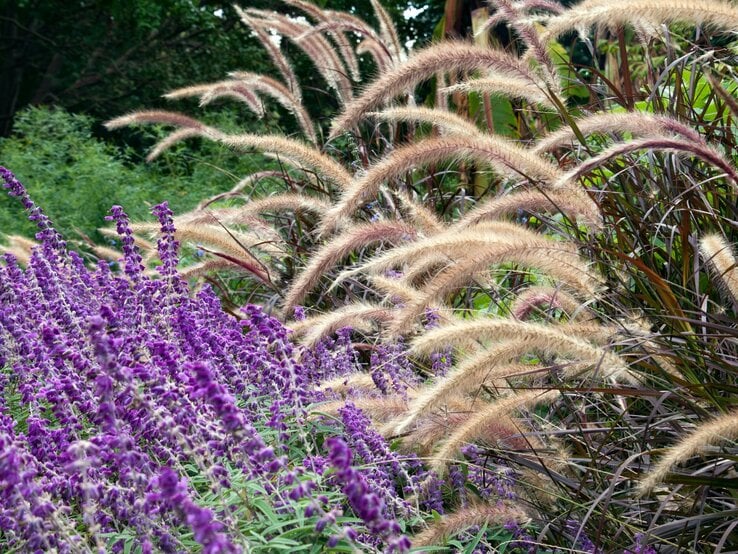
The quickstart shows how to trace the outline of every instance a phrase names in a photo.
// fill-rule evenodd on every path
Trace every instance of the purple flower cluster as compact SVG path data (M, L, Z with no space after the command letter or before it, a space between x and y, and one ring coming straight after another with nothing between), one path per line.
M152 492L148 494L145 500L145 508L148 513L153 513L156 509L168 511L173 513L193 530L195 540L202 545L204 554L221 554L238 553L242 551L239 547L233 545L222 531L224 527L222 523L214 520L214 516L211 510L199 507L191 498L185 481L172 469L165 468L152 483Z
M637 533L634 538L634 544L631 548L624 551L624 554L656 554L656 549L652 546L648 545L648 541L646 536L642 533Z
M431 372L437 376L444 376L452 366L452 350L448 346L438 351L431 353L430 357L432 365L431 366ZM438 326L440 322L439 316L436 310L430 309L426 309L425 314L425 325L426 329L432 329Z
M384 394L392 394L397 393L405 397L408 386L414 386L418 384L418 377L406 355L406 347L402 339L392 342L380 343L373 351L370 357L371 376L378 389Z
M45 253L48 255L54 252L63 252L66 248L66 244L59 233L55 229L48 218L43 212L32 200L23 186L9 170L4 167L0 166L0 180L10 196L19 198L23 206L28 212L28 219L36 224L39 230L35 238L50 249Z
M413 496L419 496L426 508L436 509L439 513L443 512L440 488L434 475L425 470L420 462L414 454L402 456L391 450L385 439L374 429L369 418L351 402L339 410L343 425L343 434L348 445L366 468L361 471L375 491L381 491L382 496L389 501L385 503L385 515L389 517L406 517L411 511L411 506L403 499Z
M573 547L579 551L591 554L598 554L602 552L592 540L585 533L582 526L576 520L570 519L565 522L565 528L568 534L573 535Z
M468 472L466 478L475 488L484 499L489 501L502 500L515 500L517 496L513 488L515 483L514 472L503 464L499 464L495 467L494 460L481 448L473 444L462 447L462 452L468 461Z
M382 539L386 546L384 552L407 552L411 545L410 540L405 536L401 534L401 529L396 520L385 517L384 502L370 487L361 472L352 467L353 456L351 450L343 439L336 437L332 437L327 440L327 445L329 449L329 459L336 471L336 476L339 481L352 509L357 516L364 521L369 532L375 534Z
M123 240L125 276L114 275L104 262L90 271L79 256L67 252L50 223L8 172L2 174L13 194L20 196L39 226L41 246L34 250L27 268L21 269L12 256L6 255L0 271L0 335L2 339L4 393L0 405L5 422L1 457L15 468L0 475L0 488L6 496L0 515L3 521L24 522L17 532L8 535L7 547L28 549L37 544L63 551L79 551L79 541L97 543L123 526L131 530L142 550L178 551L174 536L180 523L189 526L206 551L237 551L217 530L216 514L199 509L194 499L175 507L182 519L172 521L172 504L164 502L156 512L145 514L140 508L153 487L162 493L161 468L195 466L209 476L219 457L228 456L249 474L262 470L251 458L264 443L234 401L228 387L250 368L208 348L208 344L222 343L222 335L233 336L234 321L224 320L210 290L191 300L173 268L176 264L170 213L164 205L157 208L165 233L159 245L162 253L168 255L163 279L153 280L146 277L121 208L111 210ZM213 478L212 489L220 492L223 483ZM115 552L124 547L121 540L109 545ZM76 518L85 523L81 531ZM243 354L237 342L234 351Z
M359 366L359 361L351 340L351 328L342 328L337 331L335 338L329 336L322 339L312 348L304 351L301 357L302 362L305 367L306 375L311 382L316 383L336 377L347 375L356 372Z
M215 294L207 286L192 298L177 271L177 249L171 212L165 203L153 209L161 224L159 279L148 276L134 243L125 212L117 206L110 211L123 247L120 274L102 261L91 269L75 252L70 252L49 221L10 172L2 168L0 175L12 194L19 197L38 225L40 246L34 250L27 267L21 268L11 254L0 261L0 550L79 552L128 550L175 552L190 551L192 538L204 552L239 552L248 542L233 519L236 513L251 514L250 501L235 484L251 483L279 511L301 505L334 536L338 525L330 522L341 509L325 496L313 497L321 470L316 463L304 466L286 456L289 447L316 451L306 432L289 432L306 426L306 406L316 398L312 385L324 376L347 373L357 362L347 333L313 351L295 353L287 329L257 306L245 306L241 322L224 312ZM408 539L394 537L395 527L380 527L398 552ZM353 491L348 501L359 501L358 490L344 479L341 487ZM382 520L370 517L371 529L378 530Z
M515 477L513 470L501 463L496 463L495 458L490 456L481 448L472 444L468 444L461 449L468 462L463 468L459 465L452 465L449 469L449 480L453 491L462 491L457 494L459 502L463 507L468 504L466 492L467 483L471 485L480 497L490 503L517 500L518 497L514 489ZM510 548L532 554L538 551L537 543L520 524L515 521L510 521L503 527L512 534L513 539L509 544Z
M71 528L60 529L51 516L60 513L59 508L38 485L36 480L39 472L36 461L21 437L17 436L13 429L15 423L9 418L3 415L0 424L0 496L2 508L0 512L0 529L7 538L9 544L24 544L28 551L45 551L56 549L69 551L70 545L79 543L79 537L72 536Z

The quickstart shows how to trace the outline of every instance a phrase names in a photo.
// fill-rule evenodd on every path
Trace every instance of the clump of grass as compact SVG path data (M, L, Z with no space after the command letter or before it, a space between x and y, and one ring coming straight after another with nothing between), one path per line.
M735 242L736 186L732 47L735 7L722 1L586 0L567 9L554 2L497 0L484 33L507 21L512 41L508 49L445 41L404 58L387 18L376 2L379 30L349 17L333 17L301 2L290 2L315 20L313 28L284 16L245 9L243 18L263 38L271 25L296 43L320 67L325 83L339 94L339 110L324 144L305 105L299 116L299 87L281 50L262 38L285 82L269 85L290 101L311 144L277 136L230 135L181 114L143 112L113 124L154 121L180 127L160 148L197 134L244 152L254 148L277 156L286 168L282 177L289 193L249 203L252 189L233 191L246 198L219 216L236 238L248 221L270 227L284 242L263 261L279 279L249 287L281 310L298 339L316 348L333 335L355 342L369 359L381 351L386 359L367 374L358 373L341 381L328 374L321 383L340 392L324 407L331 416L340 413L340 401L361 405L385 434L421 449L448 486L455 477L464 492L440 521L415 534L418 544L448 544L470 532L463 523L482 525L479 541L505 529L497 515L509 517L508 542L605 551L653 547L709 551L737 546L729 519L735 508L730 417L736 399L734 259L727 244ZM347 30L359 31L382 74L360 91L351 82L362 69L348 52ZM482 485L497 466L512 472L510 492L525 514L494 510L500 498ZM415 88L434 78L439 87L436 107L416 107ZM710 465L698 465L694 455L720 443L729 455ZM511 122L502 137L493 117L492 102ZM589 51L590 61L583 72L569 56ZM208 96L224 84L185 91ZM463 480L449 462L462 462L467 473ZM260 92L253 77L249 94ZM499 441L488 428L500 427ZM464 106L481 105L476 114ZM689 500L698 491L699 506Z

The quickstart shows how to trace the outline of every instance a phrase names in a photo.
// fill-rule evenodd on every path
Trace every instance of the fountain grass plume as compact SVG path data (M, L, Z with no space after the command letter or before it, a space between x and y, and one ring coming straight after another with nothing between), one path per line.
M319 216L325 213L330 207L329 203L318 198L298 193L282 193L264 197L251 199L244 205L232 209L234 214L242 214L245 216L252 216L267 213L279 213L287 211L291 211L297 214L308 213ZM234 215L233 221L238 223L238 215Z
M521 241L510 241L497 244L480 245L465 258L451 261L436 274L428 278L426 284L415 299L400 310L397 317L390 328L391 333L407 332L418 317L423 314L427 306L438 302L451 293L464 287L478 276L495 270L489 268L492 264L513 263L541 271L559 283L586 298L596 298L601 290L601 281L593 274L584 260L573 259L567 252L562 255L557 243L552 240L550 245L532 244Z
M317 387L321 392L333 393L338 395L344 397L357 391L361 391L372 392L376 390L376 385L371 375L365 372L356 372L356 373L334 377L321 381Z
M732 183L733 188L738 191L738 173L731 162L724 157L720 152L701 141L696 143L687 139L670 136L652 136L621 143L617 143L601 153L582 162L553 184L553 188L564 188L575 184L577 179L598 168L613 159L642 150L650 150L668 153L673 153L681 156L692 155L721 170Z
M441 109L418 106L400 106L386 108L382 111L368 112L364 116L391 123L402 122L408 122L427 123L437 128L445 135L455 134L466 135L476 135L481 133L474 122L455 113Z
M522 79L518 79L507 76L492 76L490 77L478 77L473 79L469 79L453 85L442 88L443 92L449 94L461 92L467 93L473 91L492 95L496 95L516 99L522 99L534 104L544 106L550 109L555 109L555 105L546 95L540 87Z
M314 4L303 0L283 0L287 4L293 6L303 11L320 24L313 27L313 30L317 32L326 32L330 36L337 46L342 58L349 70L354 81L360 81L361 79L358 60L352 46L342 32L330 27L333 22L332 14L328 11L320 8ZM305 33L297 37L298 42L306 38Z
M274 64L283 77L288 88L297 101L301 102L302 98L301 89L293 68L278 46L271 39L269 33L264 30L258 23L258 19L251 17L246 11L234 4L234 8L244 24L250 28L254 33L259 41L265 49Z
M310 317L290 324L294 337L299 339L301 343L307 346L313 346L321 339L334 333L340 329L348 327L359 331L370 332L376 324L381 324L390 321L393 316L392 309L377 305L364 302L351 304L335 309L330 312Z
M716 234L710 234L701 238L699 242L699 249L712 274L715 275L724 293L727 293L734 302L738 303L738 263L735 258L732 249L723 236Z
M318 72L332 89L337 93L339 101L343 104L353 99L352 84L346 73L346 67L332 45L321 34L305 34L312 28L309 24L276 12L247 8L246 12L250 18L251 23L260 26L264 29L272 28L295 44L311 60Z
M283 302L283 309L285 313L290 313L295 306L301 303L304 298L317 284L322 277L340 260L357 249L366 247L375 243L399 243L413 240L417 234L415 228L403 222L379 221L349 228L317 250L311 255L307 266L298 274L291 284Z
M484 504L480 503L460 509L450 514L442 516L427 529L411 537L413 546L420 547L441 544L448 538L468 528L485 526L502 527L507 524L513 523L521 525L531 520L530 518L520 506L511 502L502 502L491 504Z
M399 37L394 23L389 15L378 0L370 0L374 12L379 22L380 30L380 35L385 45L387 45L395 64L402 62L404 57L404 50L401 45Z
M549 19L542 40L547 42L570 30L575 30L583 34L591 26L614 27L626 24L634 25L641 29L656 29L659 25L680 22L708 27L720 30L733 31L738 27L738 9L728 1L708 0L620 0L614 3L607 0L586 0L576 4L560 14Z
M567 292L560 287L540 286L530 286L517 295L510 305L509 310L512 318L518 320L525 320L535 314L548 314L553 310L562 310L566 315L569 321L577 321L582 319L595 320L596 314L588 305Z
M335 230L343 219L352 215L361 204L376 194L383 184L421 166L452 160L457 161L465 160L474 162L483 166L491 167L507 176L520 176L531 180L551 183L564 178L556 166L529 152L524 148L511 141L498 137L475 134L433 138L413 143L395 150L354 179L341 198L329 212L321 223L321 234L327 234Z
M497 440L502 442L529 432L528 428L520 422L516 422L512 414L531 408L542 403L550 403L560 396L559 391L555 390L544 391L538 390L528 390L493 399L483 407L474 412L471 416L450 434L433 455L429 463L431 469L439 475L444 475L448 465L456 459L460 449L466 444L482 436L490 437L490 432L498 431ZM523 437L526 447L532 449L533 443Z
M673 467L688 460L702 451L705 447L728 443L738 440L738 411L718 416L712 420L698 425L696 429L675 445L667 449L665 453L638 484L637 491L638 496L645 496L658 484L664 480Z
M341 165L330 157L315 148L300 141L283 137L278 135L262 135L243 134L223 136L220 142L237 150L241 151L253 149L286 156L286 161L294 160L316 172L322 179L342 189L349 189L352 184L352 176Z
M343 112L333 121L330 138L355 127L366 112L376 109L382 104L407 91L412 89L419 83L432 77L439 71L448 72L457 71L464 72L481 71L494 72L502 76L510 76L535 85L539 80L520 60L508 54L464 43L445 42L438 45L431 46L413 55L404 63L386 72L376 80L357 98L346 106Z
M593 114L572 121L581 135L587 137L593 134L616 134L621 135L628 133L638 136L659 135L665 135L669 133L700 144L705 144L704 138L692 127L670 116L639 112L617 113L606 112ZM577 136L572 127L564 126L560 129L542 136L530 149L537 154L542 154L561 147L569 147L573 141L577 140Z
M205 106L221 98L226 97L233 98L243 102L260 118L264 116L264 108L257 94L243 83L235 80L226 80L212 83L188 86L166 93L163 97L171 100L196 96L200 98L199 106Z
M388 425L384 430L389 434L401 434L408 431L418 418L439 407L453 398L462 396L477 390L485 383L493 384L497 381L521 375L519 365L512 363L527 354L535 352L549 356L554 355L576 361L576 373L581 374L583 365L589 367L590 371L600 371L605 375L610 371L621 372L625 364L612 353L599 346L587 342L586 338L592 336L591 331L600 332L608 329L597 329L590 325L578 330L569 326L554 327L545 333L528 332L521 336L519 326L507 325L505 331L499 331L495 338L501 343L464 357L460 364L439 380L426 386L409 405L408 412L402 419ZM442 337L436 347L444 342ZM540 370L530 366L530 370Z
M358 396L352 395L349 401L345 400L332 401L316 405L313 412L317 415L324 415L336 416L340 414L340 410L344 408L348 402L359 409L377 425L396 417L407 409L407 401L401 395L379 396ZM373 393L377 393L377 387L370 375L367 375L368 379L365 389L354 387L353 391ZM335 393L343 389L332 389ZM362 379L361 385L365 384Z
M359 273L371 273L378 274L397 267L405 267L410 272L416 264L423 264L424 259L431 259L433 264L466 259L471 255L480 252L480 248L503 249L507 248L513 251L514 245L532 249L537 248L550 252L557 251L557 259L569 262L575 267L585 268L574 245L567 241L559 241L510 222L492 221L481 223L467 229L457 229L451 228L439 233L396 248L373 258L355 268L342 272L336 280L333 286Z
M452 225L457 228L463 228L477 224L486 220L517 216L520 210L537 215L542 213L563 214L573 221L579 219L592 230L601 230L603 226L601 211L595 202L579 189L567 187L559 190L540 189L514 190L480 203L460 218Z
M228 199L241 197L250 199L250 194L246 191L247 187L256 185L260 180L268 178L275 178L284 181L288 176L282 171L270 170L256 172L248 175L241 179L228 191L216 194L201 201L194 210L203 210L212 204L219 201Z
M412 199L406 194L398 194L398 200L403 210L407 214L404 219L407 219L423 233L428 236L436 234L442 231L446 228L446 224L438 216L434 211L421 203Z
M452 347L457 349L470 348L474 349L486 342L509 340L529 341L536 344L543 344L546 340L550 341L551 350L555 350L557 344L565 344L571 341L582 348L581 352L586 352L590 347L584 337L572 337L571 332L576 329L576 325L551 325L529 322L524 322L507 319L478 319L458 320L443 326L428 330L410 343L411 351L418 355L428 355L442 347ZM627 365L617 354L607 351L602 351L597 366L592 369L603 378L621 378L629 380ZM585 323L584 327L590 334L594 326Z
M403 304L420 298L420 291L413 287L406 284L403 280L387 277L383 275L368 275L367 278L378 295L386 297L386 301L390 303L396 303Z

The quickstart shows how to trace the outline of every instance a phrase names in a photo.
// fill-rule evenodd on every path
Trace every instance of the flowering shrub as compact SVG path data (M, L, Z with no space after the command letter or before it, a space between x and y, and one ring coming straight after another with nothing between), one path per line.
M254 305L243 308L240 321L224 313L212 291L206 287L192 298L177 272L177 250L171 214L165 203L153 208L161 226L159 280L146 276L123 210L114 206L110 215L120 235L124 253L119 273L102 261L90 270L76 253L68 251L62 238L9 171L1 172L10 194L19 198L38 227L39 244L24 271L8 253L0 270L0 497L0 545L3 550L78 552L107 551L173 552L198 550L209 553L291 549L302 543L316 549L353 542L368 550L403 552L410 546L394 516L418 513L402 496L417 474L417 460L409 464L391 453L381 437L367 429L368 421L359 410L344 414L344 423L312 429L306 406L317 398L310 381L324 373L343 374L355 366L354 352L343 343L320 346L300 360L283 326ZM335 437L325 450L324 436L340 433L344 424L352 436L351 445L372 468L357 469L347 443Z

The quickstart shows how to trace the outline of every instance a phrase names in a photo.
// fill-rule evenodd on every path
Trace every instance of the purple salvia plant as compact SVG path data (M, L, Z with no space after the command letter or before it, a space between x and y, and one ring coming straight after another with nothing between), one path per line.
M223 525L215 519L211 510L199 507L191 498L185 481L173 470L166 468L153 480L151 488L152 492L147 495L145 503L146 509L150 513L157 509L161 511L171 511L179 519L193 530L195 540L202 545L204 554L236 554L243 551L231 542L223 532Z
M452 352L451 348L447 347L438 351L432 352L430 356L431 362L431 370L432 374L440 377L445 375L452 366ZM425 329L432 329L439 326L440 320L437 310L431 309L430 308L425 310Z
M411 546L410 541L406 536L402 535L400 525L393 519L389 519L384 516L384 503L378 494L372 491L362 473L352 467L353 456L346 442L337 437L332 437L326 442L329 449L329 459L336 471L336 477L342 488L354 513L365 522L369 532L382 540L386 546L384 552L407 552Z
M642 533L637 533L634 538L634 544L631 548L624 551L624 554L656 554L656 549L648 544L648 540L646 535Z
M318 399L312 388L322 377L356 371L356 358L348 333L314 351L296 351L284 326L255 306L245 307L241 323L223 311L211 289L205 287L192 298L176 270L177 250L171 211L163 204L154 209L162 224L160 279L146 275L123 209L115 206L111 212L123 245L122 273L114 272L104 261L89 269L78 255L66 252L64 243L12 174L3 169L2 178L39 224L41 245L34 250L29 267L21 269L11 255L5 255L0 270L0 439L1 547L27 551L55 549L60 552L139 549L143 552L181 552L186 529L205 552L236 552L248 543L234 520L233 502L241 493L231 487L244 479L259 483L260 490L279 513L302 504L317 523L316 532L336 535L341 508L317 491L328 461L317 456L315 442L304 429L308 404ZM358 414L346 420L364 433L357 440L366 462L388 469L388 489L406 486L420 474L415 464L396 457ZM380 515L368 518L367 530L381 529L388 546L402 552L407 543ZM374 499L342 480L341 488L350 491L349 503L366 516L358 500ZM304 465L286 458L289 442L307 453ZM198 475L197 487L190 479L192 470Z
M377 344L370 357L370 369L372 377L379 390L384 394L397 393L406 398L408 386L414 386L418 384L418 377L407 358L406 347L403 341L400 339L395 341Z
M481 448L473 444L468 444L461 449L468 462L468 470L467 479L479 492L483 499L490 501L501 500L514 500L518 498L514 490L515 478L513 470L501 463L495 464L495 460L491 457Z

